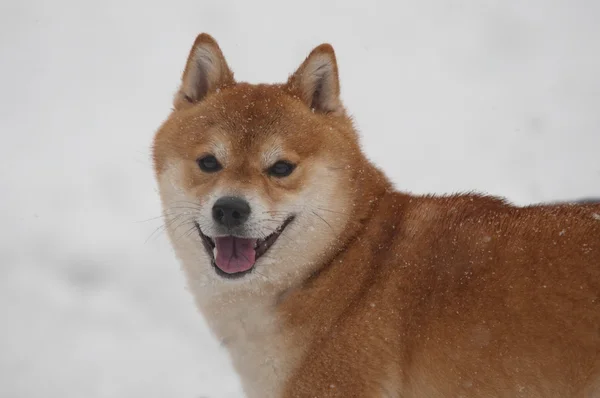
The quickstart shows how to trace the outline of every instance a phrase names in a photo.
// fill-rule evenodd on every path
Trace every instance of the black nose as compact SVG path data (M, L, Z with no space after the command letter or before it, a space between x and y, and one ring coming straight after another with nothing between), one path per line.
M212 210L212 214L214 221L229 228L238 226L244 223L249 217L251 210L248 202L241 198L237 197L221 197L214 203Z

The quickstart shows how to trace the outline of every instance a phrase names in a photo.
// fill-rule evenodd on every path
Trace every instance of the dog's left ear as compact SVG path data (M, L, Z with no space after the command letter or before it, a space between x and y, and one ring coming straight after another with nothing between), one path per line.
M299 97L304 103L316 112L325 113L344 114L344 109L340 99L340 89L337 64L335 54L333 48L330 44L322 44L313 50L297 70L290 76L286 85L287 89L294 95Z
M228 66L224 56L219 46L213 37L205 33L198 35L190 51L183 75L180 88L174 98L174 105L175 109L179 109L184 108L203 100L207 95L224 87L235 84L233 74Z

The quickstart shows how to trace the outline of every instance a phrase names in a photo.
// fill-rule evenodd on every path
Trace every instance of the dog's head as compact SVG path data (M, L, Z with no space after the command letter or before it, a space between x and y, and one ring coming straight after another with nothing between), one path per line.
M192 47L174 103L174 110L156 134L153 153L167 230L178 255L194 280L223 284L235 280L249 286L253 280L285 285L312 272L322 258L335 247L336 242L347 228L355 204L360 175L366 162L360 151L355 132L340 100L337 64L332 46L325 44L315 48L284 85L254 85L236 82L217 43L210 35L200 34Z

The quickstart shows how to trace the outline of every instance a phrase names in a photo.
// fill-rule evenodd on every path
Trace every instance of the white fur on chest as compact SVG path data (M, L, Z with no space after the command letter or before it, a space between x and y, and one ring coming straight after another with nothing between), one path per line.
M261 398L279 397L293 365L294 348L289 344L292 336L288 336L277 319L274 304L274 300L264 296L254 297L228 295L224 297L214 298L207 304L201 305L204 316L216 336L228 350L235 368L241 378L244 390L248 398Z

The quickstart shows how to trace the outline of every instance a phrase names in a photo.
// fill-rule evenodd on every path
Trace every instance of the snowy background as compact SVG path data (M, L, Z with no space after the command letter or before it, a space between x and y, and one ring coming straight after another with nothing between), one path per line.
M498 0L306 1L291 3L279 1L133 1L3 0L0 5L0 359L0 398L137 398L220 398L241 396L240 387L223 350L217 346L195 309L164 233L152 234L162 223L148 149L154 132L167 115L190 46L198 32L210 32L219 42L238 79L253 82L283 82L314 46L328 40L337 49L344 101L357 120L367 154L387 171L399 188L419 193L475 190L502 195L519 204L600 195L600 2L593 0Z

